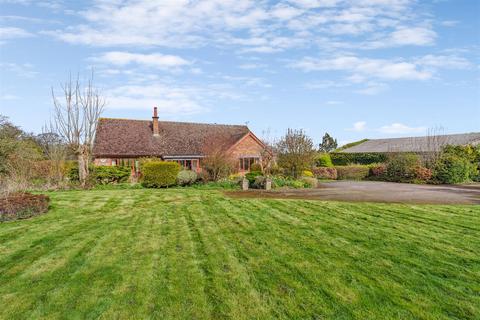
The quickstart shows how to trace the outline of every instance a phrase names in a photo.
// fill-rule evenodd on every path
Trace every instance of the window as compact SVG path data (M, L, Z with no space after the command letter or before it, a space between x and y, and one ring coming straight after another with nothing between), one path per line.
M244 158L240 158L239 161L239 167L241 171L249 171L252 165L252 164L260 162L258 157L246 157Z

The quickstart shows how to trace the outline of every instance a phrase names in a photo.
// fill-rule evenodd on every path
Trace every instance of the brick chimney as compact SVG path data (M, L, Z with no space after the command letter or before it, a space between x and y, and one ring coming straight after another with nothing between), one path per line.
M153 135L155 136L159 136L159 123L158 118L159 120L157 109L157 107L154 107L154 111L152 119L153 127Z

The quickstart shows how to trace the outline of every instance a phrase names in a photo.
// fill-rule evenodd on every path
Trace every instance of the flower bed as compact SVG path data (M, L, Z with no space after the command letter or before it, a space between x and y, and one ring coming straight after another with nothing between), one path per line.
M28 193L17 193L0 198L0 222L13 220L24 219L28 218L44 213L48 211L49 203L50 200L48 196L44 195L35 195Z

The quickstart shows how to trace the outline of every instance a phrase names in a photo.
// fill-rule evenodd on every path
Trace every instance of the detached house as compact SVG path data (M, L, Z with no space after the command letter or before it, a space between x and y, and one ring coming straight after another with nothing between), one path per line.
M138 159L144 157L158 157L168 161L177 161L182 167L198 172L202 170L202 160L212 148L219 147L225 149L237 162L239 172L249 171L252 164L260 161L261 155L264 145L245 125L229 125L160 121L155 106L152 120L141 120L100 118L98 125L93 150L94 161L95 165L113 166L118 165L127 165L133 168L138 168Z

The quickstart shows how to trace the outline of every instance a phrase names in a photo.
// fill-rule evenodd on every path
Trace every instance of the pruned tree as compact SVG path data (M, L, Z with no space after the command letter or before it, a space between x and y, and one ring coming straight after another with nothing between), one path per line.
M89 166L94 138L98 122L106 104L105 99L94 85L93 80L93 71L85 86L81 84L78 76L74 81L71 75L67 81L61 85L61 94L57 95L52 87L52 95L54 107L54 112L52 122L52 127L55 133L59 135L76 156L78 160L79 178L82 186L85 186L89 172Z
M309 168L313 162L315 151L313 147L313 142L311 138L307 136L303 130L288 129L285 135L279 141L276 146L278 154L278 162L279 166L287 170L295 178L299 176L302 171Z
M234 171L236 163L235 159L233 155L229 150L230 145L226 139L222 135L218 134L219 135L212 135L207 138L208 143L204 143L203 154L205 154L205 158L202 159L202 164L203 168L207 173L210 180L216 181L227 176Z
M326 132L323 137L322 139L322 143L319 144L319 152L329 153L330 152L336 149L338 146L337 140L335 139Z

